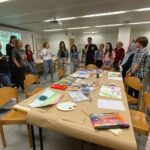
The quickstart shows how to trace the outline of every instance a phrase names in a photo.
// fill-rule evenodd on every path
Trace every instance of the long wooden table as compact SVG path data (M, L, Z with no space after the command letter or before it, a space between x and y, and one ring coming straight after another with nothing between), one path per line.
M77 104L75 110L68 112L63 112L58 110L55 105L44 108L32 108L27 105L31 102L32 102L39 93L14 106L14 110L15 109L19 111L27 112L27 122L30 124L35 125L41 128L45 128L50 130L59 132L64 134L81 140L100 145L117 150L136 150L137 148L135 137L131 121L130 114L124 88L123 81L112 80L108 80L107 77L107 72L103 72L103 76L99 78L99 88L98 88L89 95L92 99L91 101L87 101L83 102ZM123 115L127 122L129 123L130 127L129 129L123 129L121 134L117 136L110 132L106 130L100 131L94 129L92 125L88 115L94 113L107 113L110 112L118 112L122 115ZM97 106L97 100L100 99L110 99L111 101L111 98L107 98L105 97L99 96L99 90L101 85L111 84L109 83L113 83L117 85L121 88L122 95L122 99L121 99L126 109L126 111L118 111L103 109L99 109ZM58 92L66 93L65 94L65 95L61 101L65 102L66 101L71 101L71 99L67 93L69 92L67 91L63 91L51 89ZM93 77L91 77L86 80L88 82L94 82L92 81L96 79Z

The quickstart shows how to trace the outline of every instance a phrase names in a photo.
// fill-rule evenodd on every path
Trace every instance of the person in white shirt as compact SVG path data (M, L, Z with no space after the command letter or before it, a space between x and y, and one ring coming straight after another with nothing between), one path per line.
M50 82L53 82L53 68L52 55L51 51L49 49L50 47L48 42L44 42L46 43L43 43L43 48L40 55L41 55L42 60L43 59L44 73L44 82L43 83L45 84L48 73L50 72L51 80Z

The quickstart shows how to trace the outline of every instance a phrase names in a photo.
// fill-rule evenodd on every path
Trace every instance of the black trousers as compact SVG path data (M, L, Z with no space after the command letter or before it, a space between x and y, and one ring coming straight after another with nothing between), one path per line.
M101 68L103 64L102 60L97 60L95 63L95 65L99 68Z

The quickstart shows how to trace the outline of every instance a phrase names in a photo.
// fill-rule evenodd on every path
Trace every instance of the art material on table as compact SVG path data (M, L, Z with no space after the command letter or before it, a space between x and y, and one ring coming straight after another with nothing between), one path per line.
M75 79L69 76L67 76L67 77L60 80L55 83L57 84L67 86L71 86Z
M72 74L71 77L76 78L85 78L85 79L90 77L89 71L87 70L82 70L78 71Z
M56 107L58 107L56 108L62 111L69 111L74 110L74 109L77 104L72 102L61 102L63 103L59 103Z
M90 99L83 94L82 93L81 91L71 91L73 92L69 92L69 94L72 99L72 101L78 103L76 102L81 102L89 100Z
M104 109L108 109L115 110L125 111L125 109L124 105L122 101L110 100L98 100L98 108Z
M109 71L108 74L108 79L113 80L122 80L122 77L121 72L113 72Z
M62 85L54 83L54 84L51 85L51 88L62 90L66 90L67 88L67 86Z
M57 93L49 89L46 89L42 94L37 97L36 98L34 101L29 104L29 106L34 107L44 107L45 106L57 104L62 98L64 94Z
M125 128L129 128L129 124L125 121L122 115L116 112L117 113L113 112L115 113L108 113L94 114L90 114L90 118L94 128L98 130L111 129Z
M120 87L112 85L107 85L109 86L102 85L100 89L100 94L99 92L100 96L110 97L113 98L117 98L121 99L121 91Z
M109 131L113 133L113 134L118 136L119 135L122 133L122 129L108 129Z

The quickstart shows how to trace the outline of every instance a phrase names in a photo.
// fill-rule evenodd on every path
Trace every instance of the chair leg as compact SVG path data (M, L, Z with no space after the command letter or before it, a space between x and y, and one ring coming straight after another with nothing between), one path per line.
M84 150L84 146L85 142L81 140L81 150Z
M0 131L2 142L4 148L6 148L6 142L3 129L2 125L0 125Z
M33 147L32 142L32 140L31 129L30 125L27 124L27 133L28 131L29 144L30 148L32 148Z

